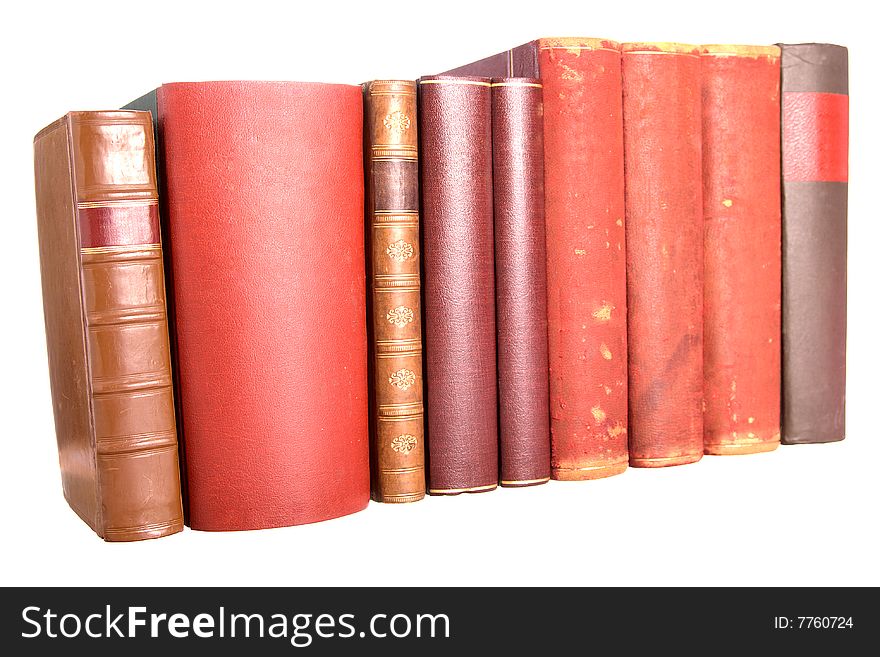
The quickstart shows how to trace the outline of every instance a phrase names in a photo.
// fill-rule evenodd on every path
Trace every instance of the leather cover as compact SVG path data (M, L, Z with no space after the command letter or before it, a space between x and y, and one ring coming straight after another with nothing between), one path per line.
M779 50L777 46L744 46L714 45L701 48L703 112L703 182L705 287L704 292L704 445L707 454L742 454L774 450L780 440L780 306L781 264L779 84L780 73Z
M35 182L43 296L51 386L64 495L70 505L94 531L108 541L129 541L159 537L182 531L183 522L160 235L151 115L143 112L107 111L70 113L41 131L35 138Z
M370 254L368 262L372 285L370 342L372 373L371 379L372 409L371 444L372 498L382 502L412 502L425 496L425 449L422 386L422 364L418 172L417 87L413 81L379 80L364 84L367 192ZM412 373L413 385L394 384L395 374L404 370Z
M845 431L848 130L848 55L845 47L828 44L782 44L782 287L782 442L787 444L831 442L844 439Z
M491 90L488 78L433 76L419 80L424 264L429 486L429 494L451 494L492 490L498 483L498 438L492 181ZM394 385L417 384L413 373L403 372L394 374Z
M703 452L702 396L703 380L703 299L703 223L701 197L701 116L699 48L691 45L665 43L629 43L623 45L624 128L626 161L627 277L629 323L630 465L641 467L659 467L685 464L699 460Z
M358 511L369 501L369 466L363 210L362 92L357 86L263 82L170 83L158 92L159 129L163 144L171 257L173 272L182 423L187 455L189 522L195 530L254 529L314 522Z
M550 479L549 401L548 380L545 228L544 222L543 149L543 108L541 82L533 78L493 78L492 83L492 121L497 343L500 433L500 482L502 486L526 486L544 483Z
M545 38L454 70L458 74L540 78L543 85L544 119L544 163L552 478L563 480L592 479L622 473L627 467L627 411L626 258L620 52L616 42L587 38Z

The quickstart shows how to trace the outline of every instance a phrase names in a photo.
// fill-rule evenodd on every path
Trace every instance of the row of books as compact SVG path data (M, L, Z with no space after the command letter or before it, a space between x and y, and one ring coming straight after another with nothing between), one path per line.
M411 503L424 497L611 476L628 468L687 465L707 454L750 454L786 444L836 441L844 438L847 130L847 49L835 45L711 46L543 38L441 75L349 85L245 81L166 84L120 110L68 113L35 137L36 198L50 375L64 494L72 508L105 540L135 540L177 533L185 523L202 530L254 529L315 522L362 510L370 500Z

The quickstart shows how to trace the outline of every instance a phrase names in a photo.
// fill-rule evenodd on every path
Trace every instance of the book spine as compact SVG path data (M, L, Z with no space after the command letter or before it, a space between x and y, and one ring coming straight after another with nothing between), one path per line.
M418 173L417 88L413 81L372 81L365 85L365 136L367 140L366 165L370 255L372 329L371 334L373 401L371 448L373 469L372 498L381 502L412 502L425 496L425 451L422 387L422 363ZM415 384L405 387L393 384L395 373L406 370L413 373Z
M629 321L630 464L639 468L679 465L698 461L703 453L702 397L703 319L703 223L701 193L701 113L699 49L695 46L665 43L629 43L623 45L624 126L626 163L627 290Z
M155 172L152 123L148 114L127 112L71 113L70 117L71 149L80 253L82 306L85 320L91 412L103 536L107 541L127 541L158 537L181 531L183 525L176 431Z
M779 51L778 47L713 45L702 47L704 262L704 446L707 454L744 454L775 450L780 441L780 304L781 272Z
M262 82L218 82L163 85L158 94L174 287L182 420L185 442L190 526L204 530L258 529L315 522L359 511L369 502L369 455L363 171L363 90L357 86Z
M489 491L498 485L498 443L492 183L491 88L488 78L433 76L419 80L423 219L423 253L424 259L429 488L431 495ZM394 384L408 384L410 377L396 374Z
M549 404L547 343L546 260L544 220L543 143L543 108L541 83L535 78L493 78L492 83L492 125L497 347L500 435L500 482L502 486L526 486L544 483L550 479Z
M841 441L845 435L847 246L848 120L848 53L845 47L828 44L781 44L782 133L782 443L789 444Z
M545 200L552 467L552 478L562 480L592 479L621 473L627 468L627 318L623 132L621 90L621 59L618 43L589 39L540 40L536 46L544 99ZM513 64L528 62L528 47L513 50Z

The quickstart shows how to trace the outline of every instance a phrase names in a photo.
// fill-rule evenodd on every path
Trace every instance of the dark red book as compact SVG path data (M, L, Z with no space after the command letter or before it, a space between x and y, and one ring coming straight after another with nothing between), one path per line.
M256 529L321 521L363 509L370 500L364 248L363 108L361 87L304 83L248 82L172 83L158 89L158 113L173 289L181 426L186 452L189 525L202 530Z
M705 287L704 296L704 445L707 454L742 454L774 450L780 442L780 291L781 287L780 150L780 70L779 47L772 46L709 45L701 48L703 114L702 125Z
M492 184L491 85L487 78L435 76L419 80L423 236L428 464L428 493L449 494L488 491L498 486L498 434Z
M668 43L629 43L623 45L623 93L626 169L627 284L629 323L630 464L637 467L659 467L685 464L699 460L703 453L702 399L703 319L703 219L701 197L701 116L699 47Z
M547 275L547 299L552 478L564 480L592 479L622 473L627 467L627 412L626 257L620 51L615 41L586 38L550 38L537 40L450 72L457 74L539 78L543 86L544 172Z
M544 219L542 84L535 78L493 78L492 88L493 197L494 201L497 346L500 431L500 482L502 486L526 486L544 483L550 479L549 407L547 339L546 262Z

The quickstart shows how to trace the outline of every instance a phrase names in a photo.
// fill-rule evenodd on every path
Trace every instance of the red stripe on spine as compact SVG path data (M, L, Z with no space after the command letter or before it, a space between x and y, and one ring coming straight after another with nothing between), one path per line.
M806 92L785 92L783 96L782 118L783 132L782 136L783 178L786 182L848 182L848 96L841 94Z
M151 244L159 243L160 239L157 205L132 205L123 206L84 208L78 210L80 228L81 248Z

